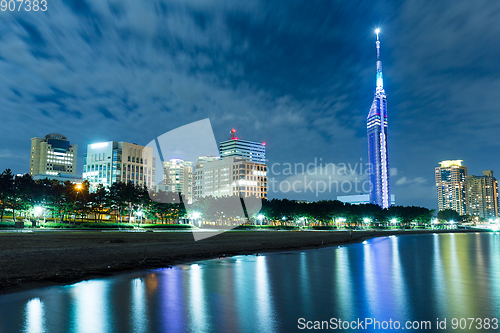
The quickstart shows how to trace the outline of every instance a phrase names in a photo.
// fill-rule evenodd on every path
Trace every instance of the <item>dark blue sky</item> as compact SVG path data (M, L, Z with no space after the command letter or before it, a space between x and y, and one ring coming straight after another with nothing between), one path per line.
M210 118L217 141L226 139L232 126L244 140L266 141L268 164L281 163L275 170L283 171L283 163L312 163L315 159L334 164L367 162L366 119L375 88L375 28L380 25L385 86L388 97L390 161L392 172L392 189L398 204L437 207L433 168L443 159L463 159L471 174L480 174L485 168L500 172L498 129L500 124L500 3L492 1L271 1L174 0L170 1L97 0L92 1L49 1L47 12L0 12L0 170L11 168L16 173L28 172L30 138L54 132L62 133L79 146L79 172L87 144L102 140L126 141L145 144L167 131L200 119ZM298 199L335 199L338 193L272 193L269 197L288 197ZM318 165L315 176L305 175L317 182L332 176L340 181L352 181L360 175L323 175ZM278 182L303 180L303 175L272 175Z

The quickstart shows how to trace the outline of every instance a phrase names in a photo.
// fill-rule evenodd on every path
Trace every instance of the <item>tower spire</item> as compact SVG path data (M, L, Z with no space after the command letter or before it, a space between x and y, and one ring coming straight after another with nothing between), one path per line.
M375 31L377 39L376 40L377 61L377 68L376 83L376 87L377 91L382 90L383 90L383 82L382 67L382 63L380 59L380 43L379 36L380 30L378 27Z
M374 99L367 118L368 150L368 155L370 163L370 202L378 205L383 208L387 208L391 205L390 182L387 136L387 130L388 126L387 119L387 104L385 91L383 87L382 64L380 57L380 41L379 37L380 29L375 29L376 37L377 64L376 83L376 89Z

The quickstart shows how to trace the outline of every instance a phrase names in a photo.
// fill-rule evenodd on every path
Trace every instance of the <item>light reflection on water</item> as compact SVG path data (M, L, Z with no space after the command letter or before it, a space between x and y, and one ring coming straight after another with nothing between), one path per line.
M243 256L207 261L166 269L122 275L106 279L90 280L67 286L45 288L0 296L0 332L256 332L284 332L297 331L298 318L309 320L328 320L333 317L348 320L370 317L380 320L429 320L434 323L437 318L463 317L500 318L500 234L442 234L376 238L363 243L345 246L289 253L275 253L262 256Z
M39 298L34 298L26 303L25 312L25 319L24 332L36 333L39 332L45 332L44 317L44 311L43 304Z

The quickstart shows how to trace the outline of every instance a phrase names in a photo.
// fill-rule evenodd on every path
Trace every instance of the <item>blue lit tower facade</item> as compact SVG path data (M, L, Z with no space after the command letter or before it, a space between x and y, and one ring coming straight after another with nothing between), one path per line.
M378 205L384 208L388 208L391 203L389 166L388 154L387 131L388 127L387 120L387 107L386 94L383 85L382 64L380 58L380 52L379 29L375 30L377 37L376 43L377 59L376 91L367 119L368 149L368 156L370 164L370 202Z

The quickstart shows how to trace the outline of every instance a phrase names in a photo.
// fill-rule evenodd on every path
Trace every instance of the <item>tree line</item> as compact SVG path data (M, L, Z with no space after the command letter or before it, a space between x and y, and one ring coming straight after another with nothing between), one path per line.
M56 180L46 179L35 180L28 174L16 176L8 169L0 174L0 221L2 221L6 210L11 211L15 222L17 216L28 218L42 215L51 218L56 222L69 222L90 217L96 222L102 222L104 217L113 219L117 222L128 222L140 220L158 223L178 223L183 217L225 224L257 223L272 224L285 224L312 223L325 226L343 224L356 225L369 223L378 225L392 223L403 225L412 223L423 224L430 224L435 211L420 207L391 206L388 210L372 204L360 205L353 205L334 200L311 202L302 202L284 199L263 200L254 198L225 197L221 198L207 197L199 199L192 204L184 203L183 196L177 193L165 192L150 193L147 188L129 183L114 183L106 189L101 183L91 194L87 180L80 184L74 184L68 181L62 183Z

